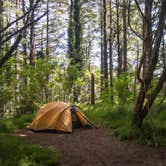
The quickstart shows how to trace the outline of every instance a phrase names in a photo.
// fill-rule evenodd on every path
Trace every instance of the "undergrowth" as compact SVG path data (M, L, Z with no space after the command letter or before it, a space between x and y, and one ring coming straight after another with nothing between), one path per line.
M11 132L16 129L18 128L22 129L20 128L24 128L29 125L32 121L34 117L34 114L26 114L15 118L0 118L0 132L2 133L6 133Z
M58 152L49 150L41 147L37 145L30 144L30 143L20 138L8 135L2 134L0 136L0 165L7 166L54 166L58 165L58 162L60 157L60 153Z
M132 127L131 122L132 124L132 119L134 106L131 104L125 104L120 106L118 105L113 105L113 106L107 103L100 103L93 106L83 106L85 113L89 119L93 122L105 127L112 128L114 135L116 135L120 140L124 140L126 139L130 140L134 140L138 143L142 144L155 145L166 145L166 120L165 122L166 116L166 106L165 104L159 105L155 105L144 121L142 129L137 129Z
M6 134L12 132L16 129L20 128L24 128L31 123L33 118L34 118L34 114L26 114L12 119L6 118L1 118L0 121L0 166L50 166L54 166L58 165L59 160L60 156L61 156L59 152L54 151L43 148L37 145L34 145L28 142L21 138L15 137L8 134Z

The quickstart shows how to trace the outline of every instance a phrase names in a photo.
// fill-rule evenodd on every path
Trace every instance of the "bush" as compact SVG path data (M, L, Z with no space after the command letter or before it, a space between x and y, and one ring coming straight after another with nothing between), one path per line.
M1 118L0 121L0 132L2 133L6 133L11 132L17 128L24 128L30 123L31 123L34 117L34 114L26 114L21 116L20 116L13 119Z
M34 117L34 114L27 114L23 115L14 119L13 122L15 124L16 128L26 128L24 127L28 126L28 123L29 125L32 121Z
M16 128L12 120L4 118L0 118L0 132L1 132L5 133L10 132L12 131Z

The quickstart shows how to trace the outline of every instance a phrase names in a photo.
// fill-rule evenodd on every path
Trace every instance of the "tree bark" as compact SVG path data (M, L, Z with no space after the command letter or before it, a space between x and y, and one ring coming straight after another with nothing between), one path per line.
M127 28L126 23L127 25L126 21L127 23L126 19L127 21L126 17L127 18L126 14L127 12L127 1L125 0L123 0L123 72L126 72L127 70Z
M108 61L107 46L107 32L106 28L107 24L106 25L107 19L106 20L107 15L106 0L103 0L103 36L104 34L103 38L104 52L103 62L103 66L104 82L104 91L106 91L107 93L108 89Z
M30 52L29 57L30 65L33 66L34 66L35 52L35 26L33 23L30 28ZM34 11L34 9L31 13L30 20L32 23L34 20L35 15ZM30 7L34 6L34 0L29 0L30 4Z
M104 76L103 78L104 72L104 54L103 39L103 4L102 6L103 2L102 1L104 0L100 0L100 36L101 50L101 56L100 71L100 76L101 74L100 79L100 95L104 94L103 93L103 88L104 90L103 86L104 88L103 84Z
M113 58L112 47L113 43L113 39L112 35L113 37L112 30L112 3L110 0L110 29L109 44L109 69L110 79L110 83L111 95L110 93L111 97L111 102L113 105Z
M117 33L116 31L117 35L117 49L118 59L118 63L117 76L119 77L122 72L122 58L120 44L120 32L119 17L119 2L120 4L119 0L116 0L116 27Z
M93 73L91 73L91 104L95 104L95 78Z
M46 56L48 60L50 55L49 46L49 0L47 0L47 17L46 32ZM45 89L45 96L46 104L48 102L49 98L49 97L51 94L51 93L47 87L43 88ZM49 75L46 75L46 81L49 82Z
M149 39L148 35L152 36L152 32L151 31L152 27L148 27L153 25L149 22L152 22L148 19L151 19L151 16L150 11L152 11L152 9L146 9L149 11L145 11L145 20L143 23L147 25L144 25L146 31L144 35L145 39L143 43L145 45L143 46L144 50L143 53L145 53L141 56L145 57L144 60L145 60L149 52L151 55L148 56L148 61L147 65L145 72L143 76L143 80L141 83L140 91L139 92L135 106L134 112L133 125L138 126L136 127L141 127L144 119L147 114L147 106L149 111L156 97L160 90L163 83L163 80L165 80L165 76L162 74L160 78L157 86L154 91L155 92L150 95L148 95L149 97L148 101L145 103L145 99L148 91L150 87L151 83L153 79L153 74L157 64L159 55L159 50L161 42L161 39L163 34L163 30L165 25L166 11L166 1L162 0L161 3L160 11L159 15L159 19L155 37L154 40L154 46L150 45L146 42L150 42L152 40L150 39ZM152 2L147 0L146 0L145 5L149 4L149 6L145 6L145 8L152 7L149 3ZM165 72L165 68L163 72L164 74ZM147 21L147 23L144 22ZM147 46L149 47L144 47Z

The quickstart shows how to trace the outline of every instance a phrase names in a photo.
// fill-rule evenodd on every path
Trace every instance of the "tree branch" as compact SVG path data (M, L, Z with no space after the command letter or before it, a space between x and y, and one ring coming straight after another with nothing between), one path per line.
M158 82L155 88L151 94L148 98L148 99L143 109L145 111L143 111L146 115L148 113L149 109L152 105L155 99L162 88L164 83L166 79L166 68L164 68L164 69L161 76L160 77Z
M16 32L19 33L19 34L16 40L12 46L11 46L9 50L4 56L4 58L3 56L0 60L0 67L2 67L5 62L11 57L12 57L13 53L17 48L25 33L25 31L27 27L32 25L33 24L38 21L48 13L46 11L45 13L36 19L32 22L28 23L22 27L19 31L20 32ZM28 18L26 22L28 22L29 19Z
M19 33L24 29L27 28L27 27L32 25L46 15L48 11L46 11L46 12L32 22L29 23L25 25L18 30L13 33L10 35L5 39L0 42L0 46L1 45L9 40L14 36Z
M23 13L25 14L19 17L15 20L9 23L8 24L7 26L0 30L0 33L2 33L15 23L24 18L24 16L25 18L27 14L28 15L31 11L35 9L40 1L41 0L37 0L37 1L34 6L29 9L26 13Z
M146 22L147 20L140 7L137 1L138 0L135 0L136 5L141 15Z
M138 37L142 40L143 40L143 37L134 30L130 23L130 8L131 0L129 0L128 13L128 24L132 32Z

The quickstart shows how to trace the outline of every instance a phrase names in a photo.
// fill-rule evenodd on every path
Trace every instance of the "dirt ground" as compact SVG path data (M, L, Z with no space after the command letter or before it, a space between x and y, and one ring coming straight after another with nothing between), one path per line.
M75 129L72 134L68 134L46 133L42 132L38 133L30 131L26 129L16 131L16 135L25 137L25 138L34 143L40 144L41 146L48 147L52 149L57 149L61 151L63 155L60 166L166 166L166 147L158 147L158 148L135 144L131 142L127 141L120 141L111 134L111 129L100 128L98 129Z

